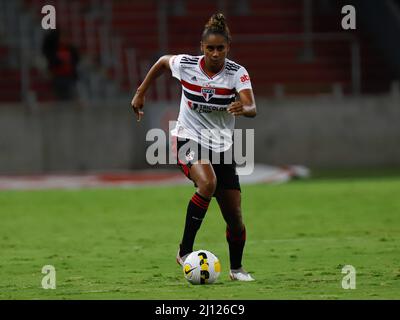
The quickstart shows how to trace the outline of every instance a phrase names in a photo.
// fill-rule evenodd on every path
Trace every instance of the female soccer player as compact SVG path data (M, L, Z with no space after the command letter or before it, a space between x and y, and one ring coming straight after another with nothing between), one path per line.
M229 246L230 268L230 276L231 280L248 281L255 280L242 266L242 258L246 237L246 231L241 212L241 191L235 162L228 159L227 152L232 152L235 116L256 117L256 107L249 76L245 68L227 58L231 42L231 36L223 14L219 13L212 16L205 26L200 42L201 56L193 56L184 54L163 56L154 64L137 90L131 104L139 122L144 113L142 109L144 105L146 92L155 79L168 69L182 84L182 95L178 120L175 128L171 133L176 139L178 163L187 177L192 180L197 188L188 205L183 236L177 256L177 262L182 265L187 255L193 251L193 244L212 197L216 198L226 223L226 238ZM216 154L221 157L219 162L211 156Z

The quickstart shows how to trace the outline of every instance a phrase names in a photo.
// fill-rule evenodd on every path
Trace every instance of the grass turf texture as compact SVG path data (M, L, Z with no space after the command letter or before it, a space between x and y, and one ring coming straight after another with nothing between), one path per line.
M195 249L208 249L221 259L222 271L216 284L205 286L193 286L186 281L174 259L183 229L186 206L194 190L191 186L132 189L115 189L64 191L0 192L0 299L400 299L400 200L398 195L400 188L400 178L385 177L366 179L320 179L277 185L263 185L243 186L242 208L248 233L244 264L258 281L250 283L231 282L228 278L228 254L224 231L225 225L214 199L196 239ZM47 264L54 265L57 273L57 287L54 291L41 289L42 267ZM357 269L356 290L342 290L342 267L347 264L353 265Z

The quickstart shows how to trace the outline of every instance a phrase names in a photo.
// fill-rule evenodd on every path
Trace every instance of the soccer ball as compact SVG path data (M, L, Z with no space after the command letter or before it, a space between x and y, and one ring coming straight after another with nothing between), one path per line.
M220 275L221 267L219 260L214 254L209 251L205 250L200 250L192 252L188 255L184 262L183 266L183 270L184 276L190 283L195 284L210 284L215 282Z

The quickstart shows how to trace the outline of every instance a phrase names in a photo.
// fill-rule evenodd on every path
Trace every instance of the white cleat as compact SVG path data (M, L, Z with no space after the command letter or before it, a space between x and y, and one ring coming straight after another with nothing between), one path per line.
M231 269L229 275L231 280L242 281L247 281L245 282L251 281L255 281L255 279L247 272L242 268L238 268L240 269Z
M180 250L178 248L177 257L176 255L176 260L179 265L183 267L184 263L184 262L189 254L187 254L182 257L179 254Z

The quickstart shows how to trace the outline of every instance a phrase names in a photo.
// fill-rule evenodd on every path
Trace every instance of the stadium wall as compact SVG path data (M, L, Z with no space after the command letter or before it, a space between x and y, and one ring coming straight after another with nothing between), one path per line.
M400 103L396 97L380 97L378 98L348 98L336 100L324 98L312 99L273 101L259 101L257 119L254 123L256 130L255 148L256 152L256 162L264 162L277 165L286 164L302 164L313 167L321 167L332 168L364 166L400 166ZM241 119L237 126L241 128L252 126L252 119Z
M145 119L138 124L128 104L78 109L69 105L47 105L33 111L28 111L20 105L1 105L0 110L0 174L20 174L54 172L73 172L123 170L148 168L145 159L146 146L152 143L145 141L146 133L150 128L168 128L168 119L174 120L178 111L178 103L149 103L145 110ZM273 100L257 100L258 114L254 119L240 118L237 122L237 128L255 128L255 162L276 165L299 164L315 167L400 166L400 104L398 98L391 96L374 97L332 99L331 97Z

